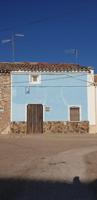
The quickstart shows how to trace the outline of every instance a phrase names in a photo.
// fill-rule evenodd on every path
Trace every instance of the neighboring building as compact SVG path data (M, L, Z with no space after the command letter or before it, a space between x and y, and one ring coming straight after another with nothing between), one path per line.
M84 67L79 65L73 64L59 64L37 63L26 62L24 63L0 63L0 106L0 129L2 130L6 128L6 131L10 125L10 122L17 122L19 125L19 122L26 122L27 118L27 104L43 104L43 118L45 122L79 122L77 123L84 122L89 122L89 129L91 133L96 131L96 125L95 102L95 93L94 80L94 76L92 68L88 67Z
M96 101L95 106L95 111L96 115L95 113L96 117L96 132L97 130L97 74L95 74L94 77L94 81L95 93L95 103Z

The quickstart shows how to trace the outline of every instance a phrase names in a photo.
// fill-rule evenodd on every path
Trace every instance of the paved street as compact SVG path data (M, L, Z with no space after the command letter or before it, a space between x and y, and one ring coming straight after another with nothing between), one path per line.
M39 195L41 193L42 195L42 199L45 199L42 193L45 187L47 194L50 188L53 188L55 192L54 194L51 194L56 196L57 191L56 189L60 188L58 195L63 194L65 198L66 194L64 192L67 187L67 191L72 190L72 194L74 191L74 199L76 199L78 199L78 192L76 198L75 197L75 189L77 186L78 191L82 191L86 191L85 195L90 193L90 195L85 198L87 199L95 199L95 195L97 195L94 190L97 189L97 185L96 181L97 177L97 135L61 135L43 135L21 136L0 136L0 183L1 189L0 193L3 200L4 199L9 199L9 198L2 196L7 189L11 199L25 199L30 200L32 194L36 195L35 191L38 186ZM90 183L95 183L96 186L90 187ZM85 199L84 196L80 195L80 199ZM67 196L67 200L71 198L70 196ZM33 197L33 199L41 199L37 197L38 198ZM61 199L57 197L53 199ZM48 199L52 199L51 195ZM14 194L11 189L13 188ZM10 190L11 190L11 194L10 194ZM70 195L70 193L67 194Z

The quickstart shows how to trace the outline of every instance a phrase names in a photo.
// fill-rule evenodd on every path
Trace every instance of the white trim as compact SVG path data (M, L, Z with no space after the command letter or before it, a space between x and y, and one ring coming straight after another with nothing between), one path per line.
M46 121L46 116L45 109L45 105L43 103L43 121Z
M16 74L20 74L18 73L23 74L27 72L29 75L29 71L12 71L11 74L15 75Z
M11 74L11 114L10 119L12 123L12 116L13 112L12 105L13 102L12 101L13 100L12 97L13 93L12 95L12 72Z
M74 107L77 108L75 107L79 108L80 112L80 118L79 123L82 119L82 110L81 105L76 105L72 104L74 105L68 105L68 121L70 121L70 108L72 107ZM72 122L73 122L73 121L72 120ZM75 122L75 121L74 120L74 122Z
M39 73L30 73L29 76L29 84L35 85L40 84L41 84L41 74ZM33 81L32 78L34 75L38 76L38 80L37 81Z
M18 70L20 71L12 71L11 74L15 75L19 74L17 75L27 75L32 74L30 73L36 74L36 73L40 75L45 75L43 74L48 75L54 75L54 74L58 75L63 74L61 75L66 75L66 73L69 74L67 73L72 73L73 76L76 72L77 75L77 73L86 74L86 75L91 74L87 71L24 71ZM93 74L93 70L91 70L92 75Z
M90 124L91 125L95 125L96 123L96 90L94 89L96 89L94 85L94 76L93 69L90 74L87 75L87 87L88 85L87 90L87 102L88 116L88 120ZM92 82L93 84L90 85L88 82Z
M25 122L27 122L27 105L29 104L25 104Z

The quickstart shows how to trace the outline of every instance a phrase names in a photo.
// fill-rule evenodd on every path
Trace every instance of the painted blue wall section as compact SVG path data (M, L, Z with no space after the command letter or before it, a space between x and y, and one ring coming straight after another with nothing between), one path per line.
M30 83L29 82L29 74L27 73L13 73L12 76L12 121L26 121L27 116L26 115L27 108L27 104L42 104L50 107L52 109L48 112L44 112L44 120L47 121L68 121L69 119L69 111L68 113L69 106L80 106L81 108L81 121L88 120L87 105L87 73L83 72L64 72L57 74L59 73L51 73L50 75L50 72L46 73L45 72L41 74L41 84L34 85ZM29 92L27 95L26 90L28 86Z

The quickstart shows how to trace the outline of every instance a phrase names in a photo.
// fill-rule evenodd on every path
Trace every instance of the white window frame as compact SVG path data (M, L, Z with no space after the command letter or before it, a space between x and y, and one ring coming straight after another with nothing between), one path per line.
M81 105L69 105L68 108L68 121L73 122L78 122L82 121L82 112ZM80 119L79 121L70 121L70 108L79 108L79 109L80 117L79 115Z
M28 104L26 102L25 107L25 122L27 122L27 106Z
M41 74L37 73L30 73L29 76L29 83L34 85L41 84ZM37 81L33 81L32 78L34 75L37 76L38 76L38 80Z

